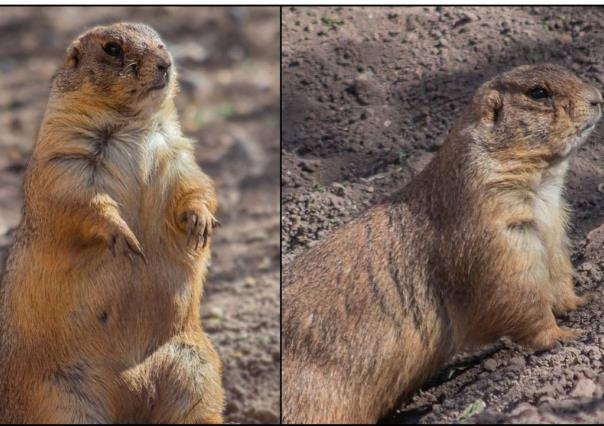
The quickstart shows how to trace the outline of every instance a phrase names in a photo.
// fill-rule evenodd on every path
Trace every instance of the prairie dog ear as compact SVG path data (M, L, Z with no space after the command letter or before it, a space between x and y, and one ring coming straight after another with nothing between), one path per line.
M503 98L499 91L493 90L489 90L486 94L484 99L482 115L482 120L490 124L495 124L499 120L500 116L501 109L503 108Z
M68 48L66 60L64 64L64 68L69 69L76 69L79 64L81 57L80 45L79 41L76 41Z

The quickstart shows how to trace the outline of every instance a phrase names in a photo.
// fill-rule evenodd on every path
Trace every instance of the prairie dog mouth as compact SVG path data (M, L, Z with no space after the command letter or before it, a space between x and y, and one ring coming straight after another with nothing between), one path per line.
M601 117L602 113L598 110L598 114L592 118L587 121L584 125L579 131L579 136L585 136L595 128L597 124Z
M601 114L598 114L598 116L590 120L579 130L575 136L566 147L562 154L563 158L568 156L574 152L581 146L585 143L589 136L596 126L600 118Z
M148 93L154 91L160 90L165 88L168 84L170 80L170 74L166 72L160 77L162 78L156 78L156 79L153 85L149 87L148 92Z
M150 91L164 89L162 88L166 87L167 83L165 80L164 82L157 84L151 87L149 90Z
M579 135L581 136L585 135L590 132L595 128L596 124L597 123L590 124L588 123L580 130Z
M166 88L168 85L168 80L166 79L164 80L156 83L152 85L145 91L145 95L149 95L155 92L159 92Z

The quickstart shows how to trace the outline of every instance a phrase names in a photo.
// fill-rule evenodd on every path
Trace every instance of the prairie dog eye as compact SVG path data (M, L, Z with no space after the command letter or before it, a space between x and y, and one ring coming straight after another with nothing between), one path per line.
M121 47L118 43L114 42L108 42L103 46L103 50L109 55L113 57L117 57L121 56L122 52L122 48Z
M551 97L551 95L548 90L544 88L541 86L535 86L528 93L531 98L535 100L542 100Z

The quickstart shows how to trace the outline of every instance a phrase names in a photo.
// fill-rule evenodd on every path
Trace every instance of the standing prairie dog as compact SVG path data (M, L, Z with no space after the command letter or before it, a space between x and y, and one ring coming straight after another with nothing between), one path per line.
M574 293L566 232L567 214L562 192L570 155L584 142L600 117L602 97L598 90L557 65L520 66L481 85L431 163L389 202L376 205L358 218L341 227L316 246L294 259L284 272L283 310L283 418L286 423L359 423L376 422L404 398L409 397L424 381L435 374L456 351L507 336L519 343L540 350L576 336L576 332L559 328L553 315L571 311L585 302Z
M199 306L210 254L209 241L217 205L212 182L195 163L192 142L182 136L173 100L177 87L172 58L156 32L146 25L125 23L93 28L71 44L64 64L54 77L49 102L25 177L23 218L15 236L0 294L0 421L15 423L111 423L115 422L190 423L222 423L223 397L220 359L201 327Z

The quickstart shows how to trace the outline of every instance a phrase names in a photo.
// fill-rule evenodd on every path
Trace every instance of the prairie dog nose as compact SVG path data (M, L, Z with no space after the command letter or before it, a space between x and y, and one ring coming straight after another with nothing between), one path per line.
M172 64L170 60L171 59L159 59L157 66L158 70L161 71L165 72L166 71L170 68Z
M589 92L587 96L587 99L591 106L595 107L598 106L602 105L604 103L602 95L599 90L598 91L595 87L591 87Z

